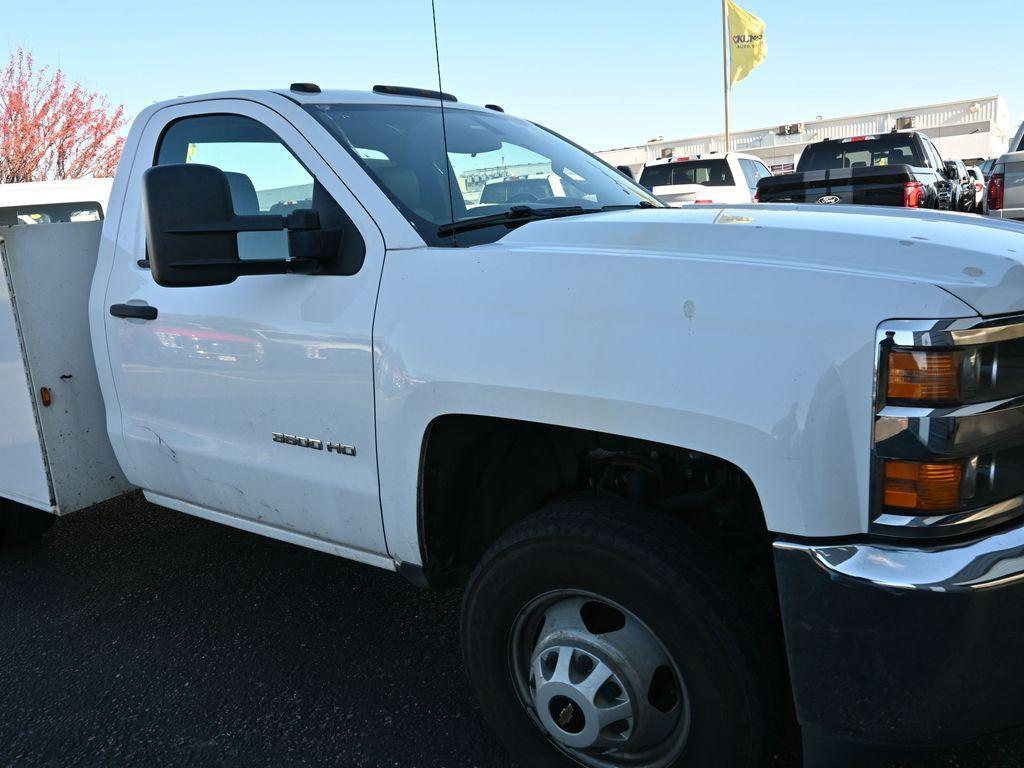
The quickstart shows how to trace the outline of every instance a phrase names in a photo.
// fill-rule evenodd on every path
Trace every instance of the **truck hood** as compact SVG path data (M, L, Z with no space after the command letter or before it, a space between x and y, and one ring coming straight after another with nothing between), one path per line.
M517 229L499 242L510 248L589 249L681 257L772 263L781 267L832 271L935 284L956 296L984 316L1024 311L1024 225L984 218L976 215L853 206L827 206L780 204L747 205L628 210L534 222Z

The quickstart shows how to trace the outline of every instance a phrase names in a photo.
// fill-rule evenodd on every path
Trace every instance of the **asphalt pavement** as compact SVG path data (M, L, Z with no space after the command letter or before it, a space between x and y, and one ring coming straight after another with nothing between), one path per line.
M428 593L411 586L398 576L158 508L133 495L60 520L40 542L0 554L0 766L398 766L402 768L501 768L515 765L482 721L462 670L458 641L459 592ZM904 768L1016 768L1024 764L1024 733L1012 733L959 751L929 756ZM774 768L798 768L798 750L790 745L777 756Z

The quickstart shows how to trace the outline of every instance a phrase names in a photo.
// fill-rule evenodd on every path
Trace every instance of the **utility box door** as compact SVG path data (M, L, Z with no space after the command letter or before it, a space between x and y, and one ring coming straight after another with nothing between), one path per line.
M50 510L53 505L45 464L39 428L35 415L29 380L14 308L5 243L0 239L0 497L20 502L39 509Z
M0 323L12 321L20 346L17 369L21 372L21 404L13 411L26 435L17 445L18 460L22 465L42 463L42 482L37 471L31 476L32 493L9 497L62 515L93 505L131 489L112 451L106 429L105 412L94 361L88 317L88 303L102 225L98 222L14 226L0 229L0 244L8 298L3 307L4 319ZM36 433L33 451L27 444L26 419L31 419ZM0 465L0 496L4 496L4 482L17 483L18 478L7 480L8 470ZM16 352L4 346L4 360ZM0 408L7 412L6 402Z

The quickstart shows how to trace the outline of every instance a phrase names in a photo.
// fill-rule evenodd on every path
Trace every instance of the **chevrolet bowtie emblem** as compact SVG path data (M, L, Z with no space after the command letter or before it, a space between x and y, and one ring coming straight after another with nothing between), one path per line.
M573 704L569 703L559 712L558 719L559 725L564 728L572 719L575 713Z

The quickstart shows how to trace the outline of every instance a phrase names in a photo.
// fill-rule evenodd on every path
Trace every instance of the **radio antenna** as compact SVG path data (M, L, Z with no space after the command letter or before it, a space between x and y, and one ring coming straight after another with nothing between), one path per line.
M449 209L451 224L454 225L455 221L451 174L452 170L448 152L448 143L446 127L444 88L442 83L436 11L436 0L431 0L432 17L434 38L441 120L444 154L445 174L449 203ZM452 239L453 245L458 246L457 237L453 230Z

